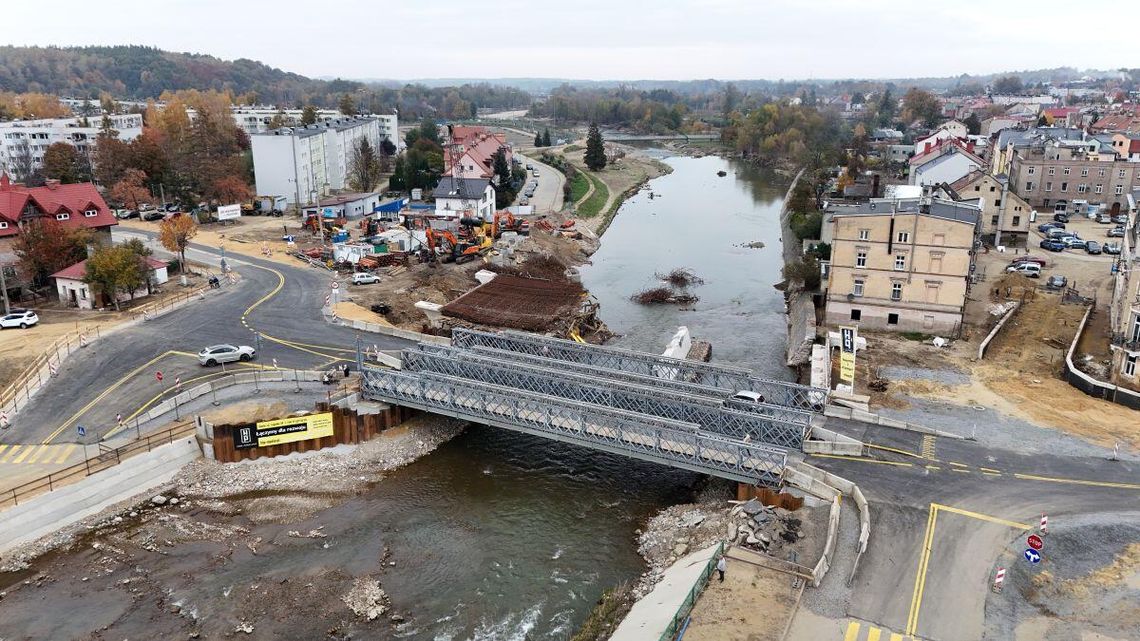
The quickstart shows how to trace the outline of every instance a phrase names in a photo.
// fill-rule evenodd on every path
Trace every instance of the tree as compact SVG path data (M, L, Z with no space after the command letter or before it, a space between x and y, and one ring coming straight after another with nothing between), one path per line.
M179 267L184 273L187 269L185 251L191 240L196 235L198 226L195 220L190 215L179 215L165 220L160 224L159 237L160 242L164 248L179 255L180 259Z
M904 110L903 114L904 118L908 123L920 119L926 127L934 127L942 117L942 105L936 96L929 92L915 87L908 90L903 99Z
M879 125L885 127L890 125L893 121L896 108L896 103L890 89L886 88L880 97L877 107L877 116Z
M212 183L205 194L208 198L221 204L236 204L250 201L253 196L253 192L247 183L237 176L223 176Z
M133 301L135 292L147 284L147 268L144 258L129 246L121 245L117 246L100 246L87 260L84 282L94 285L106 296L110 296L117 312L119 308L118 292L128 293Z
M392 176L389 179L389 189L395 191L405 191L407 188L405 177L406 171L404 157L402 156L396 158Z
M127 168L129 149L128 144L118 138L118 132L108 126L97 134L95 148L93 154L93 171L96 182L104 187L109 187L121 180Z
M149 203L153 201L153 197L146 185L147 175L139 169L128 169L123 172L123 177L111 187L110 193L111 199L128 206L137 211L141 203Z
M551 138L549 128L545 128L543 135L543 147L547 147L551 146Z
M283 110L279 109L270 120L267 126L269 130L277 129L286 126L287 121L286 116Z
M584 160L588 168L593 171L598 171L605 167L606 161L604 146L604 142L596 123L591 123L588 132L586 143L586 151L584 156Z
M541 133L536 133L534 141L534 147L538 148L543 146L543 138Z
M992 93L1002 95L1020 94L1024 88L1023 82L1018 76L1012 75L1008 75L999 78L993 82L992 89Z
M30 187L35 187L44 185L44 179L41 170L36 167L30 145L25 140L20 143L10 155L10 163L13 170L15 180Z
M963 124L967 125L968 133L971 135L976 135L980 134L981 125L981 121L975 113L972 113L964 119Z
M381 144L380 148L382 153L386 155L391 156L395 155L397 151L396 145L388 138L381 139Z
M339 110L344 115L355 115L357 111L355 103L353 100L352 96L346 93L341 98L339 104Z
M315 107L311 105L306 105L302 111L300 123L303 126L315 124L317 120L317 111Z
M56 179L65 184L84 182L90 179L89 167L85 159L73 145L63 142L57 142L48 146L43 155L43 173L46 178Z
M742 97L740 92L734 83L728 83L725 87L722 106L722 113L726 118L736 109L740 102Z
M50 275L79 261L86 257L86 246L92 239L91 233L85 229L78 229L64 226L52 218L44 217L29 221L23 227L13 246L23 273L30 275L34 286L47 285Z
M379 181L381 173L380 161L375 149L371 144L367 137L362 137L353 143L348 160L348 180L351 187L355 190L361 192L371 192Z

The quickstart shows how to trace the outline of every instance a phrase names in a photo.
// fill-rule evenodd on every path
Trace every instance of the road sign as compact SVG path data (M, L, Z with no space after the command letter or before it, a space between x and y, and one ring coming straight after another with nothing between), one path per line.
M78 436L83 437L85 437L86 433L85 427L81 425L77 425L77 430Z
M339 282L334 280L335 281L332 281L331 287L334 291L335 290L339 289Z
M1005 574L1005 569L1000 567L997 570L994 580L992 588L993 592L998 593L1002 591Z
M161 382L163 379L163 375L161 371L156 371L155 373L155 377L157 381Z
M840 380L844 381L853 386L855 378L855 366L856 350L857 328L853 327L840 327L841 340L840 365Z
M1027 544L1034 550L1041 550L1043 546L1043 540L1039 536L1035 535L1030 535L1027 540Z
M1036 564L1040 562L1041 558L1041 554L1032 548L1028 548L1024 550L1023 556L1032 564Z

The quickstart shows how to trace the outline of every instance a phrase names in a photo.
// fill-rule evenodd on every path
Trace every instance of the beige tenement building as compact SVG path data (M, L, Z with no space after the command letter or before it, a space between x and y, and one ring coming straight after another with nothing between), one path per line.
M865 329L919 332L944 335L956 333L961 325L974 255L974 246L980 232L980 211L977 204L926 196L918 199L878 201L834 209L831 220L833 237L826 303L826 323L830 326L853 324Z

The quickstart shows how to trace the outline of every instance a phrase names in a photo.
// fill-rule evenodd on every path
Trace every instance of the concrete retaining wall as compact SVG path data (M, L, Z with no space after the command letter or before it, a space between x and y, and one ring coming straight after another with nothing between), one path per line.
M833 404L829 404L824 407L824 416L842 418L877 425L955 439L963 439L966 437L916 424L888 418L875 413L854 409Z
M1020 307L1020 302L1015 302L1013 306L999 321L980 344L978 350L978 360L983 359L985 351L989 344L996 336L1006 323Z
M186 390L156 405L145 413L138 416L138 422L143 423L162 416L191 401L216 391L237 385L251 385L266 383L293 382L320 382L325 372L313 370L259 370L255 371L242 371L220 380L207 382Z
M144 495L170 481L183 466L202 456L195 438L188 437L124 460L120 464L73 484L39 496L4 511L0 524L0 554L20 544L32 541L90 516L112 505L139 495Z
M813 427L810 432L809 438L803 442L803 452L811 454L826 454L856 456L863 456L864 444L857 440L827 429L817 427Z
M349 320L336 318L333 323L364 331L386 335L417 342L425 342L443 345L451 345L450 338L416 332L389 326L357 320Z
M813 570L813 586L818 587L829 569L836 542L842 495L848 495L852 497L859 511L860 533L856 558L851 575L848 579L849 585L862 554L866 549L870 534L869 507L860 489L853 482L810 465L802 464L785 467L785 482L812 494L832 501L827 538L825 542L823 555Z

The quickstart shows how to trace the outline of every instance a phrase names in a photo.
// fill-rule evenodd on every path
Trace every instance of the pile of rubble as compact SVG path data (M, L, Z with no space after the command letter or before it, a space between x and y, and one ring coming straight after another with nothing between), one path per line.
M638 551L646 561L648 568L632 591L634 599L639 599L652 590L666 568L685 555L717 543L723 539L729 522L729 510L724 501L712 501L703 503L672 506L663 510L649 520L643 531L639 531Z
M795 543L803 537L801 519L793 517L791 512L783 508L766 506L755 498L731 509L726 532L727 541L741 547L768 554L776 555L784 546Z

